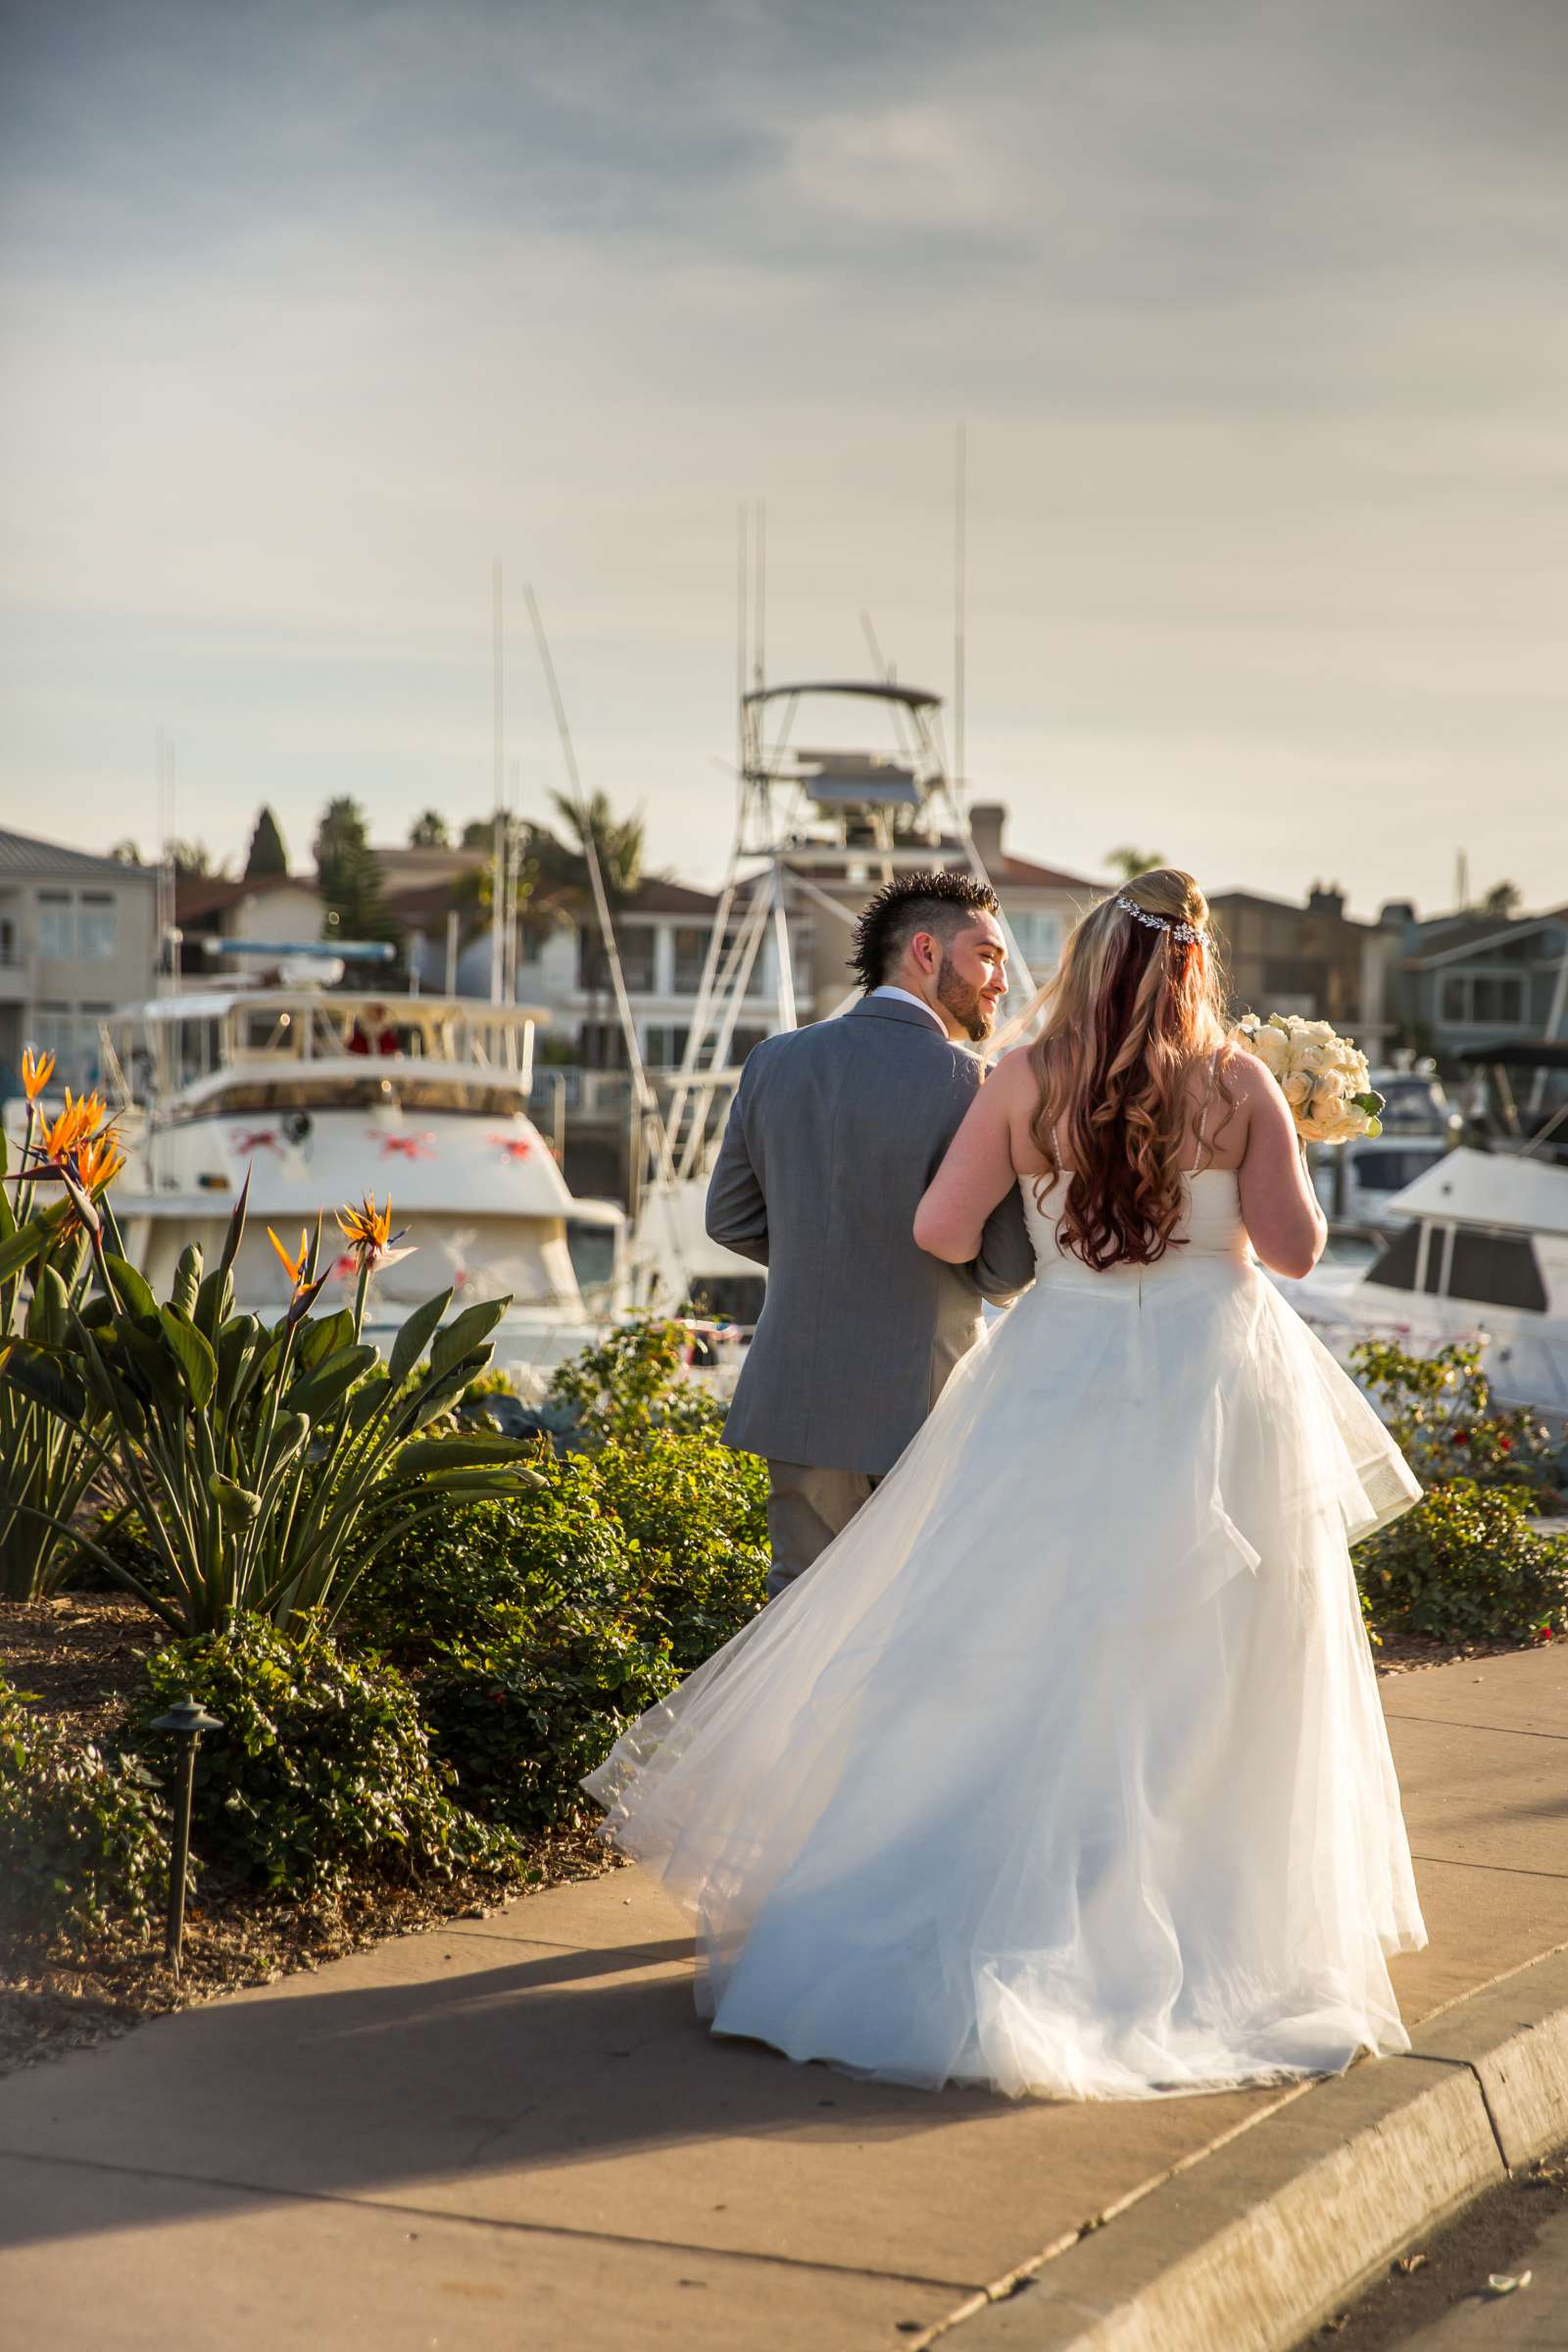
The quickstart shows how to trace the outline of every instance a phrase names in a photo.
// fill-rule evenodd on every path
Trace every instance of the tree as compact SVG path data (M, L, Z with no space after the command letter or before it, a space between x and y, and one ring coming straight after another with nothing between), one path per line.
M494 827L494 818L475 818L466 822L462 829L461 846L467 850L489 850L493 841Z
M131 865L141 865L143 862L137 842L128 837L116 842L107 854L112 861Z
M1493 886L1482 901L1482 912L1490 916L1509 918L1516 912L1522 902L1522 892L1516 884L1505 880Z
M328 931L346 939L401 940L401 928L386 906L380 864L369 845L364 813L357 803L345 795L330 802L323 812L314 844L318 882L328 909Z
M446 821L438 810L429 808L416 819L410 829L409 845L416 849L440 849L450 847L450 836Z
M244 879L249 880L286 874L288 870L285 846L275 817L270 806L264 806L259 811L251 839L244 869Z
M1141 874L1162 866L1166 863L1163 851L1147 852L1131 846L1125 846L1106 852L1104 861L1122 882L1130 882Z
M564 794L552 794L553 805L569 837L564 842L549 831L539 835L540 878L571 893L582 931L582 968L589 988L596 991L605 974L606 956L592 885L588 850L590 837L595 849L611 916L634 895L641 876L645 830L641 813L617 820L604 792L595 792L584 808Z
M591 906L592 891L587 845L592 837L612 912L633 895L641 878L646 826L641 813L617 820L604 792L596 792L583 809L564 794L552 794L553 804L569 836L564 843L549 833L542 836L543 865L548 878L580 894Z
M224 870L222 865L215 862L207 845L199 840L174 838L165 844L165 854L179 878L220 877Z

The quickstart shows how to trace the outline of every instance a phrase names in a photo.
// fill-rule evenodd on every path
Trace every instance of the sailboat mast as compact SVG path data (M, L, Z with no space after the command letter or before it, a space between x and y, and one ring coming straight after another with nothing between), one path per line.
M506 910L507 823L504 803L504 772L503 577L499 557L493 564L492 662L493 675L493 831L492 854L491 1003L498 1005L503 1000L504 968L503 951Z

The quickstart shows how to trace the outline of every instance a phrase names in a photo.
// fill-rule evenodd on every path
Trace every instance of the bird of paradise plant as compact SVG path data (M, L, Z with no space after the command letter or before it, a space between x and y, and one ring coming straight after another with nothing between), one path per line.
M43 1597L63 1582L80 1547L67 1538L95 1474L86 1395L66 1357L64 1344L71 1317L84 1302L93 1263L84 1240L100 1250L107 1228L119 1246L106 1197L124 1160L102 1098L66 1094L64 1109L50 1116L41 1102L56 1067L53 1055L27 1048L21 1058L27 1116L18 1170L9 1171L7 1139L0 1132L0 1596L20 1600ZM40 1187L60 1183L64 1198L42 1206Z
M398 1334L387 1362L360 1339L355 1313L312 1314L325 1277L318 1272L321 1229L303 1232L297 1253L271 1235L291 1281L290 1304L274 1325L234 1309L232 1273L244 1229L249 1180L233 1210L219 1264L208 1273L194 1245L182 1253L164 1302L117 1249L95 1244L103 1296L67 1310L63 1337L28 1339L3 1372L29 1385L44 1407L75 1425L105 1489L124 1515L133 1513L156 1565L135 1570L94 1538L74 1538L116 1582L137 1592L174 1632L219 1631L246 1610L289 1628L314 1611L332 1622L358 1579L394 1536L448 1506L453 1497L501 1497L537 1479L524 1463L527 1442L493 1436L429 1435L491 1360L489 1339L509 1300L484 1301L445 1322L450 1289L415 1310ZM348 1215L366 1262L387 1246L373 1199Z

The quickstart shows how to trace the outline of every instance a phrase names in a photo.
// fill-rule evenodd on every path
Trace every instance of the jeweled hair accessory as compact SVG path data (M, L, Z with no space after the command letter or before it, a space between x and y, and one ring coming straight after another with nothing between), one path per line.
M1144 926L1167 932L1183 944L1199 941L1201 936L1199 930L1184 921L1174 921L1140 907L1124 894L1117 896L1115 906L1131 914Z

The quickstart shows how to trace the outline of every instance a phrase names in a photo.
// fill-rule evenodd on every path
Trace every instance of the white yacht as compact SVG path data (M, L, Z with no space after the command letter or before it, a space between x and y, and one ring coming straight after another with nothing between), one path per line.
M1402 1222L1363 1272L1327 1262L1300 1281L1280 1280L1280 1288L1342 1361L1359 1339L1393 1339L1416 1352L1483 1336L1489 1343L1485 1366L1498 1398L1560 1421L1568 1414L1568 1166L1547 1156L1461 1148L1445 1155L1390 1200Z
M1370 1083L1385 1099L1381 1135L1337 1147L1319 1149L1314 1157L1313 1180L1320 1200L1334 1227L1376 1236L1396 1232L1407 1220L1401 1195L1418 1177L1437 1164L1457 1145L1464 1122L1436 1074L1417 1070L1373 1071Z
M128 1254L163 1296L181 1249L196 1240L211 1262L219 1250L235 1195L250 1175L248 1228L234 1271L238 1303L262 1314L281 1311L290 1284L266 1229L297 1250L301 1229L322 1217L323 1260L333 1267L324 1300L351 1295L355 1266L339 1236L333 1212L368 1194L392 1197L399 1247L371 1278L365 1334L384 1347L415 1305L450 1285L460 1305L511 1293L513 1302L495 1336L498 1366L543 1377L602 1332L618 1309L625 1217L612 1202L576 1202L526 1109L536 1011L524 1006L296 987L218 985L128 1006L107 1024L105 1069L126 1107L121 1126L128 1162L113 1198ZM573 1251L598 1279L584 1293Z

